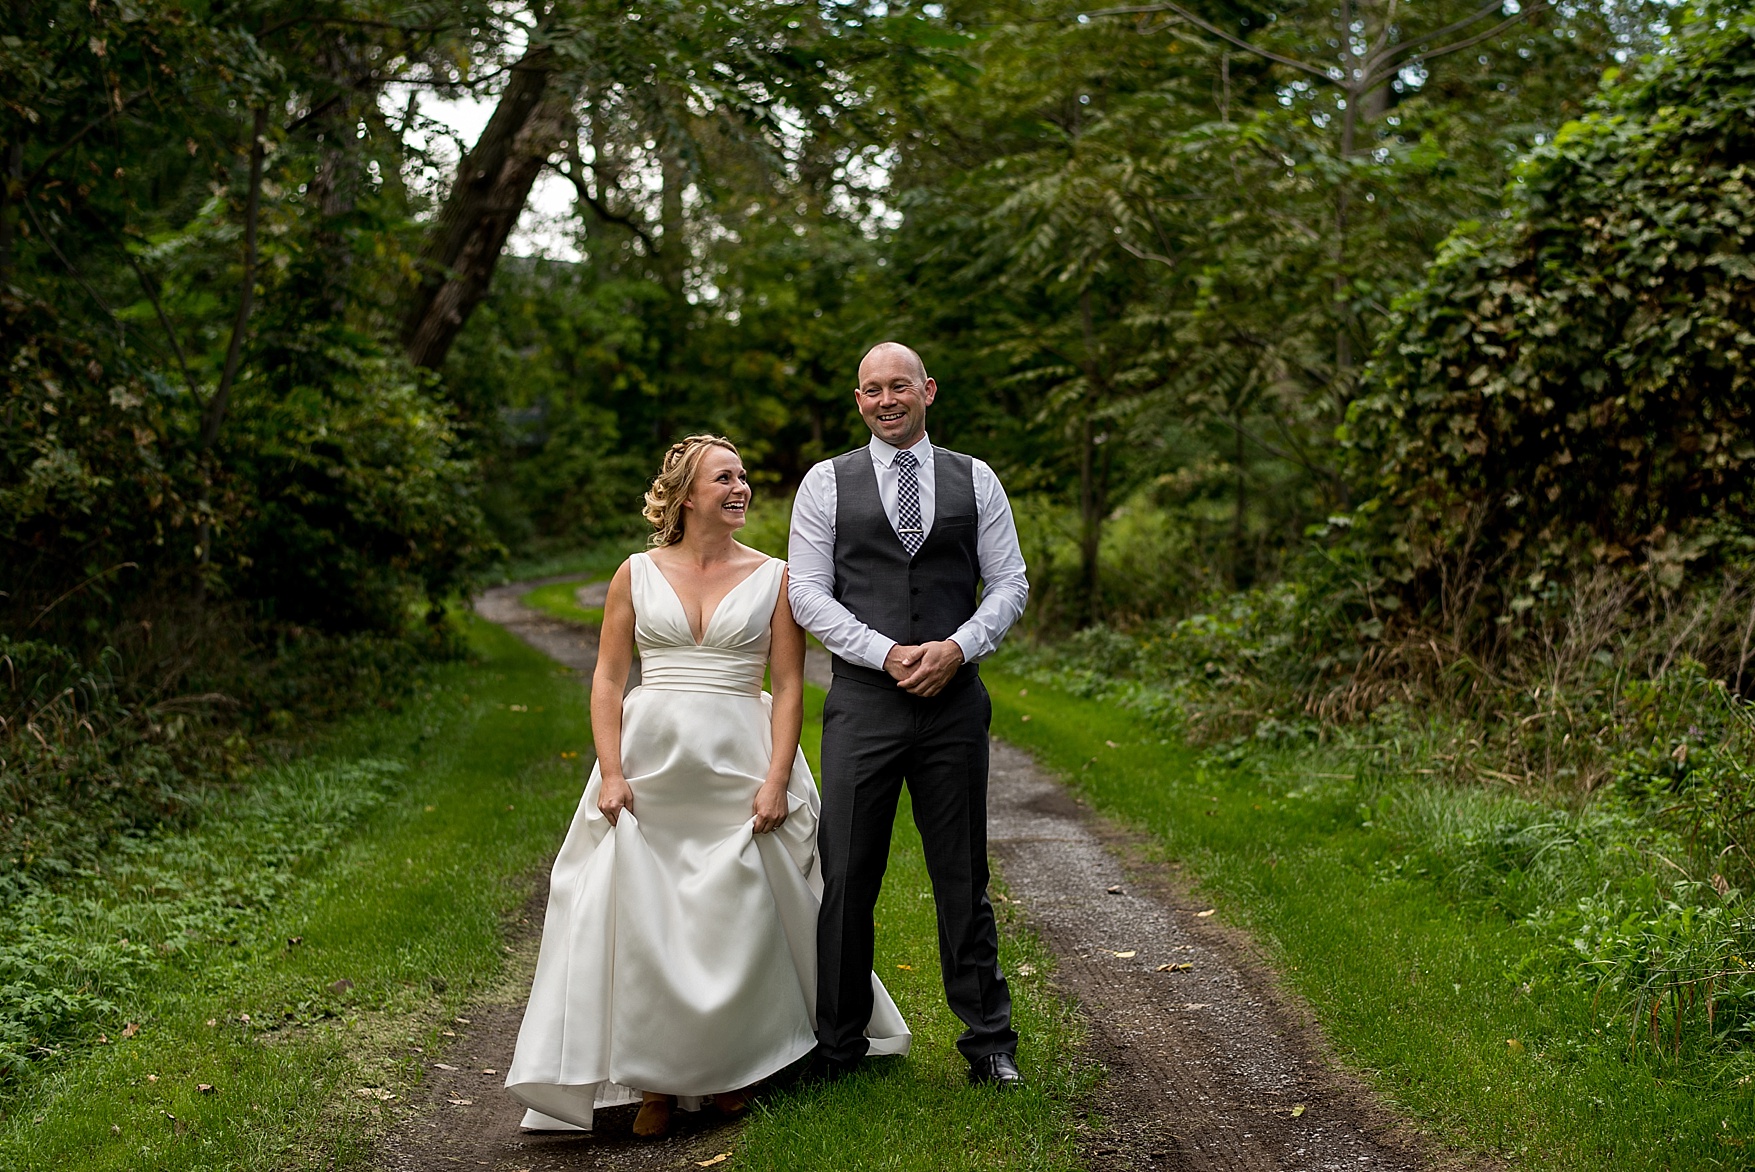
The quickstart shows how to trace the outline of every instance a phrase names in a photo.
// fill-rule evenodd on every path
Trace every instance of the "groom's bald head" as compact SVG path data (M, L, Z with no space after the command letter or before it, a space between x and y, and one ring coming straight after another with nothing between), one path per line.
M936 397L936 384L927 374L921 357L911 348L898 342L886 341L871 348L861 361L855 398L861 416L877 439L899 448L910 447L924 435L926 410Z
M924 384L928 377L923 361L917 352L903 343L892 341L884 341L873 346L862 359L859 370L859 382L863 385L868 371L875 366L888 366L897 361L904 362L911 368L910 372L918 383Z

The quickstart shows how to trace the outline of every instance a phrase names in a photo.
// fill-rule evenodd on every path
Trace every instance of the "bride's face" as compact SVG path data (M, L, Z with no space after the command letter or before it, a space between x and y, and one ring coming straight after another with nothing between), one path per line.
M747 508L752 495L747 473L739 458L725 448L713 447L702 458L685 508L690 522L697 519L737 529L745 525Z

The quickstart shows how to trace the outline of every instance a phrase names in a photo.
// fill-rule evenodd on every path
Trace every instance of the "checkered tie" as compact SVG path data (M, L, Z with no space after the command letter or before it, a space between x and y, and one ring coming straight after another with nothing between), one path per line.
M901 451L896 457L896 464L899 470L897 504L898 536L911 557L917 553L924 540L917 473L916 469L918 462L912 451Z

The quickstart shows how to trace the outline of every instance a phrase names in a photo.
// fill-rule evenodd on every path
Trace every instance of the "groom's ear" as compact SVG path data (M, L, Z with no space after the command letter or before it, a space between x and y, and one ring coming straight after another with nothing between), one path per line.
M932 377L929 376L925 379L923 391L923 398L926 405L930 406L935 400L937 387L936 382Z

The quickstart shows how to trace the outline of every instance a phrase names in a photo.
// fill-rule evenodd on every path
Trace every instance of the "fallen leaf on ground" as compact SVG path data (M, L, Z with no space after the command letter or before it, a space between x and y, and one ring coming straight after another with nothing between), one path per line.
M453 1038L456 1036L454 1031L448 1030L441 1030L440 1033L442 1037Z
M381 1101L390 1101L395 1097L390 1091L380 1088L359 1087L355 1089L355 1094L359 1097Z
M1292 1108L1290 1115L1294 1118L1300 1117L1306 1110L1306 1105L1302 1104L1298 1104Z
M1031 720L1031 716L1027 714L1021 716L1021 722L1027 722Z
M1106 738L1105 742L1106 746L1113 749L1118 747L1118 744L1112 740L1107 740Z
M1184 1006L1184 1011L1194 1011L1204 1009L1210 1007L1210 1003L1186 1003Z
M1137 950L1127 950L1123 951L1113 951L1112 954L1118 958L1125 959L1134 958L1137 954Z
M248 1024L252 1021L251 1016L247 1013L242 1013L238 1016L241 1023Z
M329 987L332 992L337 995L342 995L353 990L355 986L351 980L343 978L332 983Z
M1505 1039L1509 1052L1515 1054L1523 1054L1525 1051L1525 1046L1518 1038Z
M106 1034L100 1033L96 1042L101 1045L107 1045L111 1043Z
M202 1094L211 1094L215 1092L215 1087L210 1084L201 1083L197 1085L198 1092Z
M154 1083L160 1080L158 1074L149 1074L146 1081Z
M1181 972L1192 972L1193 964L1184 962L1186 963L1168 963L1158 966L1155 971L1176 973Z
M458 1024L463 1024L465 1025L472 1024L471 1019L460 1017L454 1017L454 1022Z
M209 1018L205 1024L209 1027L213 1027L217 1025L217 1019Z
M914 966L907 964L896 964L898 969L906 971L914 971Z
M1036 970L1032 964L1026 962L1020 964L1015 971L1019 976L1030 976L1034 974Z
M1106 888L1106 894L1123 894L1123 888L1119 885L1112 885Z
M288 947L296 947L303 944L303 940L302 936L288 937Z
M480 1072L484 1075L497 1075L499 1072L495 1069L489 1068L485 1068Z
M456 1066L441 1062L435 1062L432 1066L436 1069L453 1072L460 1069Z
M121 1034L122 1038L132 1038L138 1034L140 1027L138 1023L131 1022L126 1024Z
M720 1153L706 1160L696 1161L697 1166L704 1167L710 1167L721 1163L729 1159L729 1153Z
M466 1106L473 1105L474 1100L466 1098L454 1098L447 1101L452 1105L457 1106Z
M1208 918L1215 914L1216 909L1210 908L1196 913L1197 918Z

